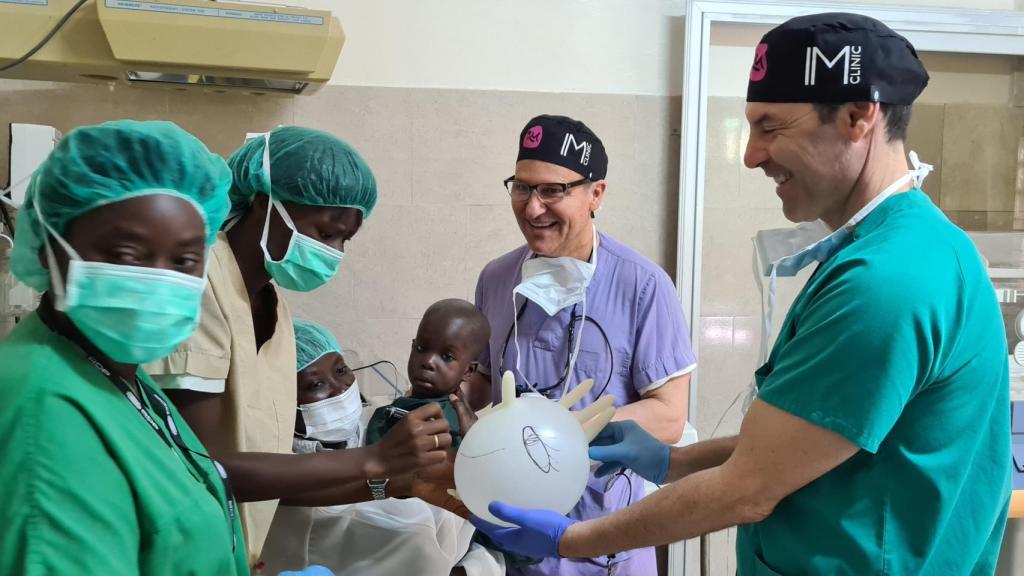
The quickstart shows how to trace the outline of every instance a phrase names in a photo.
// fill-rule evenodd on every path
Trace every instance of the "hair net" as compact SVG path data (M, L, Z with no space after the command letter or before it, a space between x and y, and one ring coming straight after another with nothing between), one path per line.
M301 371L325 355L334 352L342 355L342 349L333 335L325 328L313 322L294 318L293 323L296 345L297 372Z
M224 160L209 151L201 141L171 122L120 120L76 129L68 133L35 172L29 185L26 200L17 218L16 239L11 265L16 276L37 291L49 289L50 277L39 261L39 252L47 233L39 219L39 214L59 234L63 234L74 219L98 207L130 198L152 194L172 194L193 202L204 219L207 230L207 245L211 246L228 211L227 191L231 182L231 173Z
M362 211L364 218L369 216L377 202L377 189L375 179L368 165L353 147L328 133L308 128L289 126L272 130L270 137L270 159L273 198L302 205L332 207L356 208ZM263 167L265 138L252 138L232 154L228 161L235 179L230 190L231 210L233 214L242 212L251 204L257 194L268 194L268 185Z

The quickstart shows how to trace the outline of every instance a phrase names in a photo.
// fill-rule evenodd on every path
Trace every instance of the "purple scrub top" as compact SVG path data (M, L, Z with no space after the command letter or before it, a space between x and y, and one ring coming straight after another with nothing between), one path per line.
M575 306L574 334L583 336L570 385L592 378L595 386L573 409L585 408L603 394L614 396L616 408L634 402L669 378L691 372L696 364L689 337L689 331L674 284L659 266L601 232L595 272L587 291L587 319L582 329L578 316L584 312L582 304ZM574 307L567 308L550 317L532 301L523 308L524 298L518 295L513 306L512 289L521 281L521 266L533 254L525 245L490 262L480 274L476 290L476 304L491 323L490 349L480 360L482 370L491 374L494 403L500 401L502 372L515 369L516 352L511 333L514 316L521 311L518 325L521 374L540 390L555 386L543 393L550 398L561 398L562 385L554 386L564 372L567 360L569 319ZM603 516L637 501L644 495L644 480L630 472L623 475L591 479L579 504L568 515L579 520ZM593 559L547 559L539 565L509 570L508 574L537 575L608 575L608 557ZM621 553L610 560L616 573L657 576L653 547Z

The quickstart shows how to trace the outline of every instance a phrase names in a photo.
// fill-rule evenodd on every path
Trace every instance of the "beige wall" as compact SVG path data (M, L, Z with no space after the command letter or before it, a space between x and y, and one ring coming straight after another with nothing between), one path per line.
M242 140L246 131L263 131L281 123L323 128L353 143L365 155L379 179L381 204L352 243L338 279L312 294L287 294L295 315L319 320L337 333L343 346L357 350L362 360L384 358L399 364L403 377L409 344L421 314L429 304L444 297L472 298L477 276L484 263L522 243L501 181L513 171L519 129L536 113L570 114L585 120L605 142L610 157L607 201L597 220L599 227L674 272L679 140L678 129L680 101L678 97L330 86L311 97L286 98L0 81L0 123L21 122L50 124L65 132L76 126L117 118L168 119L195 133L216 152L227 156ZM7 137L0 138L0 173L6 181Z

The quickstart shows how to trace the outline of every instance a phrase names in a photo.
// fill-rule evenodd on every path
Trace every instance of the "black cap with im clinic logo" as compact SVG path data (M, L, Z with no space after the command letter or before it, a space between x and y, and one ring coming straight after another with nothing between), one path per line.
M900 105L911 105L927 85L929 77L912 44L905 38L877 20L863 15L844 13L824 13L793 18L766 33L757 47L749 78L747 102L796 103L820 103L877 102Z
M517 160L538 160L565 167L592 181L597 181L606 178L608 159L602 142L593 131L582 122L565 116L541 115L532 119L525 125L520 134Z

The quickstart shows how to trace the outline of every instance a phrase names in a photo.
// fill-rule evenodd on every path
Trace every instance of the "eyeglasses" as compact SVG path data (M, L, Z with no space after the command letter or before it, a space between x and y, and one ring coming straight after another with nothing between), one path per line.
M544 183L533 185L517 180L513 176L504 180L504 184L513 202L523 202L528 201L533 191L537 192L538 197L543 204L552 204L561 201L567 194L570 189L590 182L590 179L586 178L567 183Z

